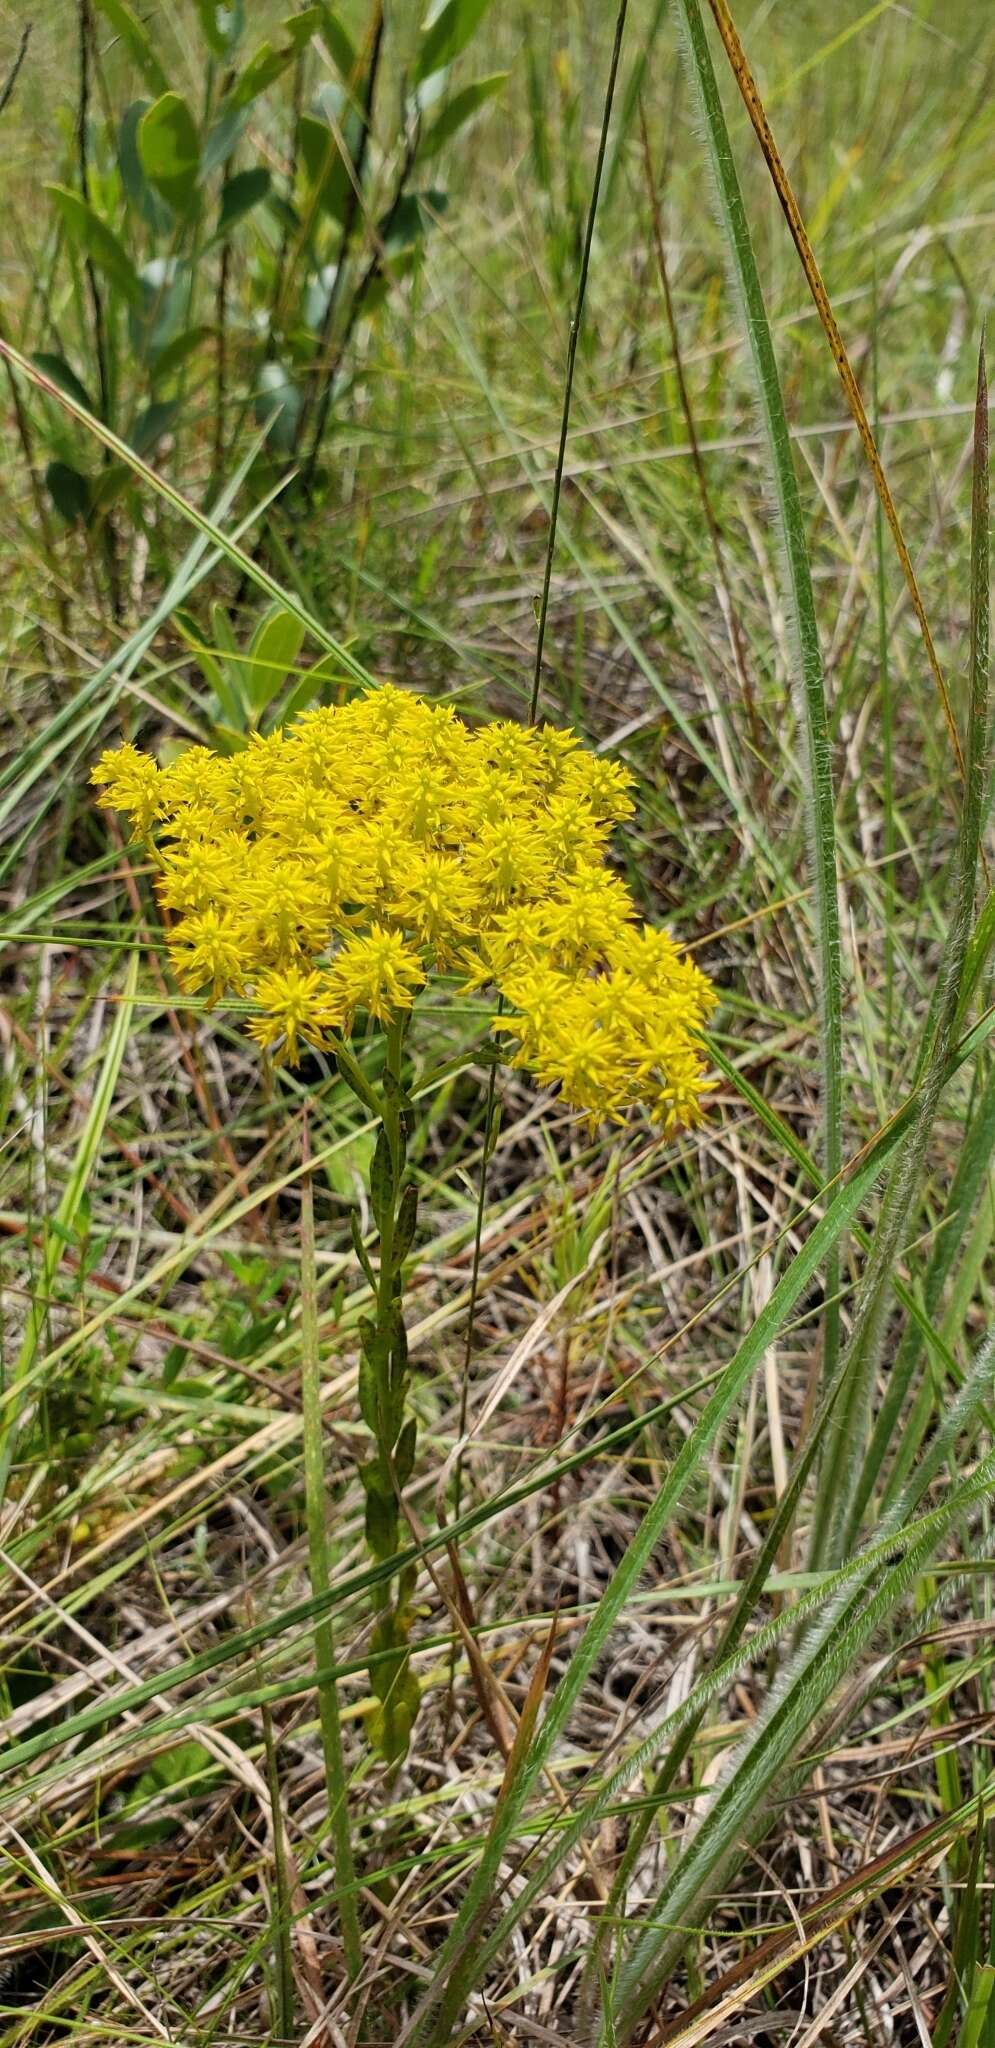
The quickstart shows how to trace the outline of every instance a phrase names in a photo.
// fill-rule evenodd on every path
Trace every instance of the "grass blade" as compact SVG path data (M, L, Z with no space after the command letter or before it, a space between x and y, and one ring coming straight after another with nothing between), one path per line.
M900 562L940 701L961 778L966 774L962 747L912 562L856 378L801 215L765 113L762 100L726 0L708 0L736 80L767 163L814 302L828 340L850 410L856 424Z
M842 1063L841 972L832 769L821 652L804 520L776 360L747 217L698 0L679 0L691 79L701 116L721 217L751 355L789 585L796 644L798 721L805 738L807 823L813 874L819 978L820 1056L823 1089L821 1161L825 1180L834 1180L842 1161ZM834 1244L826 1264L823 1363L825 1379L832 1378L839 1345L839 1251Z
M63 1194L53 1217L46 1227L38 1289L32 1302L0 1422L0 1501L4 1496L10 1472L15 1436L29 1379L45 1329L54 1281L67 1245L71 1240L79 1210L95 1166L129 1035L136 992L139 956L137 950L131 953L121 1000L114 1012L101 1067Z
M892 1271L918 1189L939 1101L942 1076L953 1040L974 903L987 779L988 737L988 574L989 552L987 380L983 345L979 354L975 424L975 457L972 510L970 717L967 773L955 861L950 926L937 984L936 1025L925 1063L916 1122L903 1155L897 1159L883 1200L847 1350L847 1383L828 1438L825 1468L833 1473L833 1485L823 1489L816 1507L811 1554L813 1569L839 1561L855 1538L861 1511L877 1479L870 1453L886 1446L867 1440L871 1398L890 1293Z

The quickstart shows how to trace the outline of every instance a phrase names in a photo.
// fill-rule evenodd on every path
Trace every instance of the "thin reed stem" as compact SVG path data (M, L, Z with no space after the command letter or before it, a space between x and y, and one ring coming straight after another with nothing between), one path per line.
M530 725L537 719L541 687L542 664L566 445L568 434L576 356L587 285L591 253L628 0L620 0L604 105L599 145L579 277L575 307L570 327L558 450L553 485L529 717Z

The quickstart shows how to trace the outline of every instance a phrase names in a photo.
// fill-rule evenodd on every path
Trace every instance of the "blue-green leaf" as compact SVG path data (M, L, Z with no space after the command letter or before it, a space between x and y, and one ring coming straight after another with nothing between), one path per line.
M92 412L97 413L99 409L94 403L83 383L61 355L47 352L37 352L31 357L36 366L60 389Z
M217 233L221 235L227 234L237 222L255 206L265 199L271 188L271 175L263 165L239 172L226 181L222 194Z
M286 366L275 360L262 365L257 383L255 397L255 412L259 424L266 427L268 441L279 454L293 453L302 400L300 392Z
M131 431L130 444L139 455L147 456L172 425L179 411L179 403L176 399L152 401L136 418Z
M386 252L390 255L409 249L417 245L432 222L432 215L444 213L448 204L447 194L439 189L431 189L418 193L405 193L378 225Z
M195 0L204 37L214 56L225 58L232 54L244 30L245 14L243 0L228 0L228 4L224 4L224 0Z
M45 480L56 509L65 522L70 525L86 521L90 514L92 502L92 489L90 481L82 472L61 461L53 461L46 467Z

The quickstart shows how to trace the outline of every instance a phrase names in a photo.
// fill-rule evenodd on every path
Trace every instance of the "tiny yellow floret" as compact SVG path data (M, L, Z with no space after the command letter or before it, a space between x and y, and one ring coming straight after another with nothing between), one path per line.
M92 773L104 806L123 812L153 853L173 964L181 985L217 1004L229 996L254 1002L248 1029L258 1045L295 1064L307 1048L330 1049L362 1013L385 1024L410 1009L432 972L458 972L467 990L498 990L506 1007L493 1019L512 1060L589 1120L618 1119L638 1103L667 1130L697 1122L710 1086L700 1034L717 1000L713 986L666 932L639 923L630 890L608 862L612 830L632 814L631 778L621 764L584 751L575 732L503 722L471 728L450 708L386 684L340 706L308 710L287 730L254 739L234 756L190 747L165 769L130 744L104 753Z

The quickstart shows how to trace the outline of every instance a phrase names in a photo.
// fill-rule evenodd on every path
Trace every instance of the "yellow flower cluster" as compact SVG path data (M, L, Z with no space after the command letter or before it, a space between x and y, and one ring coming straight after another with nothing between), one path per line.
M590 1118L616 1117L637 1101L668 1128L696 1121L708 1083L697 1034L716 1000L711 984L664 932L639 925L629 891L605 863L611 829L633 811L623 768L583 751L573 732L501 722L471 730L453 711L388 685L339 707L310 710L293 725L228 756L192 747L165 768L128 744L103 755L93 773L105 806L122 811L157 850L159 898L170 919L170 948L179 980L187 990L252 997L258 1007L248 1027L257 1042L291 1061L349 1031L358 1010L384 1021L410 1007L431 970L457 971L471 988L496 987L509 1007L493 1023L517 1042L513 1060Z

